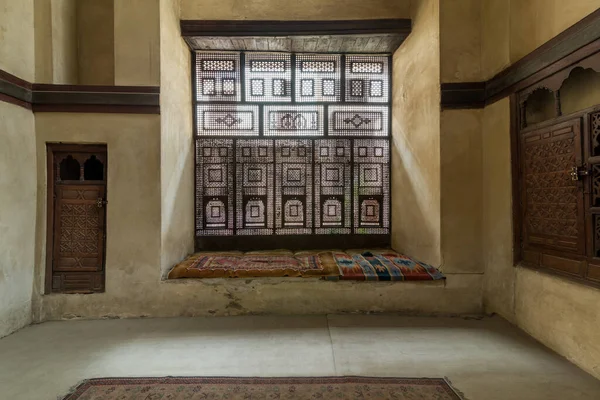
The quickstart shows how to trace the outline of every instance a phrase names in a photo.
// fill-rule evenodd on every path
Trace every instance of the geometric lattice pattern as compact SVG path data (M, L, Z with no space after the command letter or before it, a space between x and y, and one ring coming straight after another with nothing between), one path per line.
M356 136L388 136L389 132L388 106L369 106L347 105L333 105L328 107L329 113L329 135Z
M221 136L259 136L259 110L258 106L252 105L224 104L209 104L207 105L197 105L197 125L198 133L202 135Z
M525 213L526 239L529 244L551 248L578 251L579 237L583 234L578 227L579 213L579 200L577 182L572 180L570 174L571 167L577 165L576 156L577 148L575 135L572 129L568 127L557 130L546 131L542 130L530 133L523 140L523 173L525 197Z
M57 192L55 214L56 240L53 269L55 272L62 271L99 271L102 267L102 238L103 234L102 230L104 209L98 206L98 198L103 198L103 192L100 187L93 185L67 185L57 186Z
M98 216L99 212L97 206L93 204L73 204L63 203L61 211L61 229L59 241L60 252L65 255L69 253L77 253L98 254Z
M265 136L287 136L291 135L296 136L323 136L324 132L323 128L324 124L324 111L323 106L318 106L314 105L306 106L279 105L274 106L269 105L264 107L264 120L263 131Z
M246 53L246 66L245 70L246 76L246 92L245 101L250 102L291 102L291 55L288 53Z
M389 142L385 139L211 139L197 139L196 200L196 228L198 236L247 235L350 234L385 234L389 232Z
M307 54L298 54L296 57L296 95L295 100L298 102L339 102L341 90L341 56L332 54L323 55Z
M384 139L356 139L353 146L354 158L354 203L355 233L362 234L383 234L388 232L389 224L389 205L390 201L389 192L389 142Z
M316 201L315 212L315 234L351 234L352 220L352 203L351 199L352 193L352 166L351 161L352 157L351 140L347 139L331 139L315 141L315 197Z
M313 190L313 163L312 140L295 140L275 140L275 147L276 158L275 163L275 189L276 199L275 203L276 225L276 234L312 234Z
M196 83L196 99L199 101L241 101L240 57L240 54L233 52L229 53L199 52L196 55L196 68L197 72Z
M600 156L600 113L595 113L590 115L591 129L591 142L592 147L591 152L592 156Z
M207 235L211 236L234 235L234 184L233 139L205 139L196 141L196 189L196 226L197 236Z
M389 56L247 52L198 52L196 58L196 236L271 235L312 235L389 234L390 205L389 88Z
M348 55L346 58L346 101L353 102L386 103L389 101L389 59L385 56L376 56Z

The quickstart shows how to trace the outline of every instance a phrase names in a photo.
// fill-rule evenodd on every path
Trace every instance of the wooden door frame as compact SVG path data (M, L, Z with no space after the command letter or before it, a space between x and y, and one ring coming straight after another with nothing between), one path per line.
M52 286L53 267L54 245L54 191L55 179L54 156L54 152L97 152L108 153L108 148L106 144L80 144L56 142L48 142L46 145L46 176L47 180L46 207L46 252L44 292L45 295L53 293ZM106 239L104 239L103 262L105 264L106 257L105 251L106 249ZM108 177L106 173L105 180L105 196L107 196ZM106 157L105 172L108 168L108 157ZM105 272L105 265L103 267Z

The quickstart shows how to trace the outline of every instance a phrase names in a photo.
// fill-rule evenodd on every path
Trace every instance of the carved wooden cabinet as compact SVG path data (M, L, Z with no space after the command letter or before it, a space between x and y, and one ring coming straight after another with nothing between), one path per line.
M570 115L556 118L521 129L519 133L519 164L521 223L521 248L522 262L533 267L548 269L567 275L592 281L600 282L600 107L595 107Z
M73 293L91 293L104 291L105 274L104 269L105 254L106 188L106 147L97 145L67 145L53 144L48 146L48 224L46 293L54 292Z
M581 124L579 118L523 133L521 137L522 204L524 213L523 236L523 256L525 261L576 274L581 274L582 262L562 257L563 253L581 256L585 255L584 201L583 186L577 175L572 175L572 168L582 164Z

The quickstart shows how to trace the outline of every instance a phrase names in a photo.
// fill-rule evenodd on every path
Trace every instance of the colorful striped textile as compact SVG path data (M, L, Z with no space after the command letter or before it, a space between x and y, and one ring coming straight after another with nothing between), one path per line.
M439 280L446 278L436 267L418 261L390 250L365 250L361 251L334 252L333 256L339 268L341 280L380 281L416 281Z

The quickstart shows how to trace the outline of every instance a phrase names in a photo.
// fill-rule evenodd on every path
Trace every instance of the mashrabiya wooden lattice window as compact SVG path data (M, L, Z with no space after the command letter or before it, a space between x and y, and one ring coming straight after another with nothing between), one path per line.
M221 52L197 52L195 58L196 228L197 237L247 235L387 235L390 228L390 163L389 140L390 118L390 64L388 55L360 55Z

